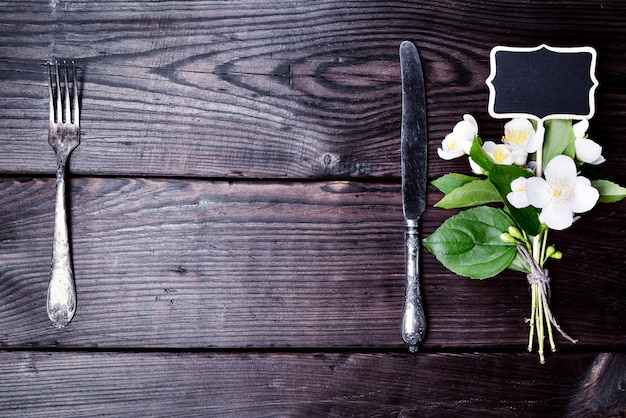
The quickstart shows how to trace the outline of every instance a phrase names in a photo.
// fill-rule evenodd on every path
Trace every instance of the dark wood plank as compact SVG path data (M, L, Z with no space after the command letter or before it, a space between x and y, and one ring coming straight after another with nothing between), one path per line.
M598 355L584 380L580 391L571 404L571 410L576 411L576 415L583 416L605 416L620 417L626 415L626 396L624 388L624 384L626 380L626 355L622 353L618 354L603 353Z
M44 306L51 246L54 179L7 179L0 183L0 325L2 346L125 347L400 347L399 322L404 281L403 226L399 184L342 182L229 182L167 179L73 178L70 183L72 237L79 301L77 314L72 324L62 331L55 330L47 319ZM566 259L553 265L554 312L563 327L580 340L579 347L623 348L626 295L623 236L626 213L622 204L601 207L578 222L576 231L557 237ZM523 320L530 308L526 278L510 271L498 278L478 282L460 278L446 271L433 256L423 251L423 285L430 326L425 348L493 347L524 349L527 336ZM430 208L424 216L423 235L429 234L450 213ZM588 244L600 233L601 245ZM560 340L560 348L568 349L572 345Z
M626 39L626 4L620 0L560 1L321 1L297 3L285 1L0 1L0 134L0 256L0 416L77 416L142 414L152 416L624 416L626 292L625 203L601 206L582 218L573 229L553 236L565 259L551 264L554 312L563 328L581 341L575 347L558 338L559 351L540 366L536 355L524 353L529 296L525 279L515 272L481 282L458 278L445 270L430 254L423 252L423 288L430 328L422 352L408 355L398 335L404 268L399 180L400 92L398 46L403 39L415 41L422 55L427 79L431 179L450 171L469 172L466 161L440 161L435 154L440 141L464 112L477 116L483 139L499 139L503 123L487 117L488 52L494 45L591 45L599 51L597 110L590 136L602 144L608 161L599 169L626 184L626 92L624 78ZM83 142L72 157L69 201L79 300L76 319L64 330L55 330L46 317L44 304L51 250L54 156L46 141L48 104L45 63L50 57L76 58L82 83ZM423 221L422 235L430 234L451 213L431 207L439 196L433 189Z
M591 134L606 147L608 173L623 179L626 124L623 51L626 47L625 3L601 0L573 3L534 1L403 2L316 1L296 4L284 1L194 2L24 2L1 2L0 33L0 78L3 94L3 110L0 115L0 166L6 174L52 174L55 159L46 142L47 93L44 61L52 56L76 58L83 83L83 144L76 150L70 167L79 174L286 178L333 177L398 177L399 169L400 92L398 46L403 39L414 40L423 54L427 81L431 155L463 112L476 114L485 138L499 139L503 124L487 117L488 52L494 45L588 44L599 51L598 111ZM458 168L458 163L438 161L430 167L433 176Z
M563 355L543 366L523 355L481 354L432 354L414 355L340 353L298 354L229 354L106 353L4 352L0 364L0 411L7 415L48 416L140 415L145 416L401 416L419 417L462 416L504 417L559 416L620 416L626 405L616 386L610 397L585 404L579 401L579 385L599 370L597 362L619 360L625 355L600 354L594 363L594 354Z

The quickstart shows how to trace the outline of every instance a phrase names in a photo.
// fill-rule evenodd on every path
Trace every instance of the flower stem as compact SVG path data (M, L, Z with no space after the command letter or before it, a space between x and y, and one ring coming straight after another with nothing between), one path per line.
M544 311L543 298L539 297L539 302L537 305L537 313L538 317L537 326L537 332L538 352L540 359L541 364L545 364L544 349L544 341L545 337L544 330ZM540 291L538 282L532 285L536 288L536 292L539 293Z
M549 318L547 317L546 316L546 321L548 332L549 341L552 353L556 351L556 347L553 334L552 325ZM544 303L548 304L546 299L545 301L545 291L544 294Z
M577 341L564 332L560 327L552 314L549 304L549 295L550 291L548 271L542 268L544 263L540 260L547 258L547 247L543 245L545 238L543 237L548 231L544 230L537 236L533 237L532 244L528 243L517 245L518 251L531 268L531 272L527 274L527 279L531 287L531 316L528 322L530 327L529 332L529 337L528 350L532 352L534 336L536 336L538 347L538 352L541 364L545 363L544 351L546 330L548 337L551 351L556 351L556 346L553 333L553 326L561 335L572 343L576 343ZM528 248L532 246L532 255Z
M545 283L539 281L531 283L532 291L532 300L531 304L534 308L536 334L540 361L543 365L545 362L544 352L546 331L549 339L550 346L552 351L556 350L553 336L552 327L549 316L545 313L550 312L546 293L547 291ZM535 268L542 269L545 261L545 256L547 245L547 230L543 230L538 235L533 237L532 246L532 256L535 262ZM531 326L529 334L529 339L533 338L534 331Z
M531 314L529 322L530 327L528 345L528 351L531 352L533 347L533 340L535 329L535 325L537 305L537 287L534 283L531 287Z
M536 161L537 165L536 170L536 176L541 177L543 168L543 147L544 143L545 129L543 121L539 120L537 123L536 135L537 135L539 143L540 144L536 154Z
M548 234L546 229L541 235L543 238L542 240L540 258L538 259L538 263L542 268L546 261L547 257L546 256L547 242L547 238Z

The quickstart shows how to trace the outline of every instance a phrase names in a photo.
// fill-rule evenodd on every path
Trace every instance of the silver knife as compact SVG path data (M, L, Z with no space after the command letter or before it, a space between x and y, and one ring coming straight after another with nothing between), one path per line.
M418 230L418 221L426 206L427 172L427 124L424 79L419 54L414 44L405 40L400 47L400 56L402 83L402 105L401 150L403 209L405 220L405 239L406 273L404 304L402 318L402 336L411 352L416 352L425 335L426 329L426 321L420 289L419 253L420 241Z

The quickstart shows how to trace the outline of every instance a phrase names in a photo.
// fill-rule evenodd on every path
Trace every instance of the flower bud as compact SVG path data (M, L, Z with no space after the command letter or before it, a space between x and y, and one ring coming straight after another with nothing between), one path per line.
M517 227L511 226L508 229L508 233L513 237L519 239L517 240L525 241L525 239L523 235L520 230Z
M563 253L560 251L555 251L551 256L551 258L559 260L562 259Z
M507 232L500 234L500 238L503 242L508 243L515 243L519 242L509 233Z
M550 258L551 257L555 254L556 250L556 248L555 247L551 245L546 248L546 255L545 253L546 258Z

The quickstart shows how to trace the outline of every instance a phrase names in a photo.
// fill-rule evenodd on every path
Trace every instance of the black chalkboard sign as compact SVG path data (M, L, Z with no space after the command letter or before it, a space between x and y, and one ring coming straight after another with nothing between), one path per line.
M584 119L591 118L595 112L594 93L598 83L595 77L596 53L592 47L558 48L542 45L534 48L523 48L499 46L492 49L490 58L491 70L487 83L490 90L489 113L496 118L513 118L518 117L529 118L541 121L554 118L565 119Z

